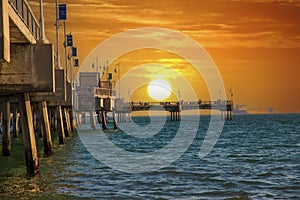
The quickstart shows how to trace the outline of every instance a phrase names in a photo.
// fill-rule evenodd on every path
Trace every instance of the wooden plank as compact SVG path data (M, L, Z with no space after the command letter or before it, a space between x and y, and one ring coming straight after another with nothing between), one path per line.
M10 39L9 24L8 1L6 0L2 0L0 4L0 15L1 13L0 22L0 64L1 62L2 58L4 62L10 62Z

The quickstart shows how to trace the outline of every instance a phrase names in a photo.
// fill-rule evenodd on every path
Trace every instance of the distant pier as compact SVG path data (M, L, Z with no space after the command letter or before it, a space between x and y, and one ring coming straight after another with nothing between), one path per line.
M181 121L181 111L188 110L217 110L221 111L221 119L230 120L232 119L233 101L223 101L219 100L215 101L192 101L188 102L184 101L152 102L125 102L121 99L116 99L115 108L115 114L120 115L123 113L130 113L135 111L152 110L164 110L169 112L171 121Z
M152 102L137 102L133 101L129 102L125 102L123 98L117 98L114 88L114 82L110 80L100 80L100 74L96 72L81 72L79 75L79 85L76 89L75 107L77 123L82 123L85 119L85 113L89 113L91 124L93 129L96 129L96 122L93 117L95 113L99 122L104 130L107 129L107 113L111 112L113 117L114 128L117 128L117 122L125 122L129 120L131 113L140 111L155 110L163 110L169 112L171 121L181 121L181 112L187 110L217 110L221 112L220 120L232 120L233 101L229 100L204 101L200 100L196 101L184 101Z

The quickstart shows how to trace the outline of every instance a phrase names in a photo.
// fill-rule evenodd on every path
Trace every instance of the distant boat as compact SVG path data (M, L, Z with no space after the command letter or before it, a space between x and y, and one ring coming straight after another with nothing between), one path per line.
M235 115L239 115L256 114L269 114L273 112L273 108L272 107L264 108L246 108L246 105L236 105L233 111L234 116Z
M246 110L248 109L243 108L246 106L244 105L236 105L233 111L233 115L246 115L250 113Z

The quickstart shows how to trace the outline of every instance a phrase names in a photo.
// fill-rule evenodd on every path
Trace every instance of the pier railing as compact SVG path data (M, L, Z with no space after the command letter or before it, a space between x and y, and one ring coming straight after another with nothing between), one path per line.
M28 29L36 40L38 40L40 37L40 29L39 24L34 15L26 0L8 0L9 3L20 18L27 27Z
M180 110L184 110L205 109L216 109L222 111L232 111L233 109L233 102L229 100L204 101L198 100L200 101L189 101L191 102L184 101L180 101L158 102L140 102L142 101L137 102L131 101L133 102L124 102L120 101L116 102L116 112L128 112L144 110L154 109L158 106L164 107L167 110L173 110L175 109Z

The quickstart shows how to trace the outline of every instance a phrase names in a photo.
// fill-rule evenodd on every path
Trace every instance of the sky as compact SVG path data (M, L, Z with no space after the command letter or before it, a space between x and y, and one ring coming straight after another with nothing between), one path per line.
M155 0L151 1L131 0L60 0L59 3L67 3L67 32L72 32L74 43L78 49L78 55L81 64L96 46L114 35L128 30L146 27L168 28L179 32L198 42L207 52L215 63L222 77L227 93L232 88L234 104L243 104L257 112L261 109L272 107L276 113L300 112L300 19L300 0L190 0L186 1L178 0ZM136 66L152 63L156 63L165 65L162 69L170 67L185 77L196 90L202 92L196 92L197 97L203 99L209 98L205 84L200 77L192 75L193 70L184 59L167 52L158 52L150 49L138 52L132 52L122 56L111 64L121 63L123 74ZM44 0L44 11L46 35L50 42L55 43L55 0ZM38 14L38 0L28 0L34 12ZM141 78L148 71L140 72ZM179 86L173 87L176 93ZM60 35L64 32L61 26Z

